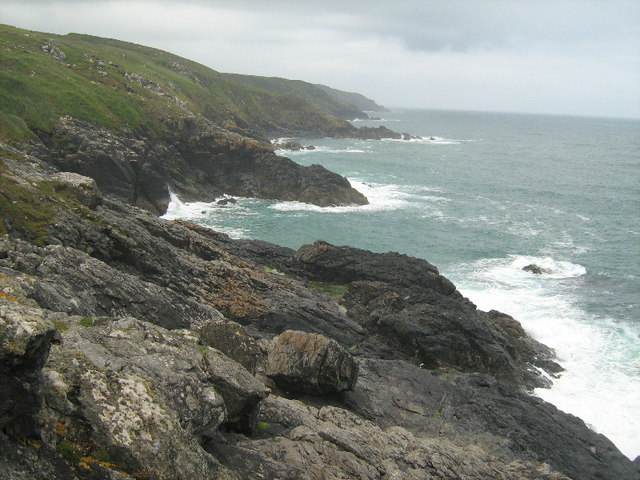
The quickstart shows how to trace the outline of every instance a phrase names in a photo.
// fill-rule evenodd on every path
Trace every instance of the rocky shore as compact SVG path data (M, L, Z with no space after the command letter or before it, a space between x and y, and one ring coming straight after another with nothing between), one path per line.
M528 393L562 371L549 349L530 338L515 319L501 313L480 311L428 262L396 253L379 254L318 241L296 251L259 241L240 240L182 221L166 221L149 212L162 212L163 196L150 193L163 188L152 180L162 172L183 195L221 177L241 194L261 183L221 169L204 180L206 157L233 158L270 176L282 160L266 148L246 152L245 138L237 143L210 141L216 133L197 124L192 133L158 146L138 145L67 118L42 146L19 149L5 145L0 149L1 213L0 265L0 471L6 480L29 479L319 479L479 479L615 480L640 478L637 464L626 459L609 440L591 430L581 421ZM92 150L110 152L104 170L85 172L83 160ZM139 154L140 162L117 163L124 150ZM177 153L186 161L173 169L164 161ZM293 182L304 191L307 176ZM331 176L326 188L341 184Z

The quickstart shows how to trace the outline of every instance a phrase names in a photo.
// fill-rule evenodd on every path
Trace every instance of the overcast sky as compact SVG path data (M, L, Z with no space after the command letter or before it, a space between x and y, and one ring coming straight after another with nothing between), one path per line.
M596 0L424 0L420 1L332 0L236 0L230 1L180 0L170 1L108 0L0 0L0 22L27 29L63 34L73 32L111 37L157 47L197 61L220 71L302 79L364 94L389 107L411 107L443 109L524 112L640 118L640 1Z

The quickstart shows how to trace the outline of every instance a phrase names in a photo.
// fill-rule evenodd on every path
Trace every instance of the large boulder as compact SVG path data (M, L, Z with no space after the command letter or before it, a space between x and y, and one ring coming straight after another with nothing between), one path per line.
M273 347L269 352L264 370L267 376L271 377L281 388L288 392L307 393L320 395L339 392L353 388L357 381L358 363L348 352L335 341L321 335L287 330L273 340Z

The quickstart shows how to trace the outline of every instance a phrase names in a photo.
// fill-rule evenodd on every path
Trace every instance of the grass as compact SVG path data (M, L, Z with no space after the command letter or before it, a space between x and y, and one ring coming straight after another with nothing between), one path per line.
M164 120L185 115L185 104L188 111L199 114L218 124L236 125L239 130L251 126L280 126L294 129L300 126L327 130L347 127L348 123L319 109L301 98L272 92L239 82L202 65L163 51L126 42L80 34L57 35L28 31L0 24L0 140L21 140L33 138L36 131L50 132L59 116L67 115L113 129L129 128L142 131L146 136L164 133ZM65 58L58 59L43 50L43 46L52 46L65 53ZM135 73L143 78L143 84L124 75Z
M266 273L268 273L282 276L286 275L285 273L278 270L277 268L270 265L264 265L263 267L263 271Z
M92 326L94 322L94 320L90 317L84 317L78 321L78 324L83 327L87 328Z
M74 191L67 183L50 180L43 181L35 184L29 184L21 183L9 174L4 164L0 158L0 234L5 234L11 231L17 231L25 238L37 245L44 246L48 233L48 226L54 222L57 212L62 209L87 209L79 201ZM10 156L7 152L0 151L0 156Z
M310 283L313 288L322 293L336 299L340 299L344 297L348 287L346 285L330 282L311 281Z
M5 234L12 230L17 230L36 245L43 245L48 234L46 227L50 224L55 214L53 206L40 195L34 193L33 189L20 184L15 180L2 174L2 168L0 168L0 234Z

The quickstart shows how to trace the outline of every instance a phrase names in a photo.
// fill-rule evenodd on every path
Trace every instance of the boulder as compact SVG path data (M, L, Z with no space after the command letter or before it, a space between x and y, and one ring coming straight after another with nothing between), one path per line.
M199 440L215 437L220 426L229 419L225 400L214 383L221 384L216 372L223 369L238 374L242 367L234 363L236 369L229 369L229 360L210 355L206 346L202 352L196 343L198 338L188 331L171 332L160 327L131 318L116 318L106 317L91 319L60 315L58 321L62 334L61 344L54 346L44 371L46 376L46 407L42 414L44 424L43 433L48 443L57 445L57 449L67 451L67 461L88 463L105 456L116 469L133 474L165 479L236 478L200 447ZM240 393L250 375L245 371L246 378L230 380L236 388L232 399L240 405L254 402L252 394L265 388L255 383L245 390L247 398Z
M260 363L263 354L257 343L252 337L248 335L244 327L236 322L218 319L212 319L197 327L196 330L199 334L201 343L214 348L218 350L228 357L234 360L240 364L251 373L255 373L258 363Z
M288 330L273 339L273 346L268 355L264 369L266 375L272 378L280 388L286 391L296 393L306 393L318 395L334 393L352 389L357 382L358 362L336 342L321 335Z
M55 181L64 184L57 187L54 186L54 189L59 188L57 189L67 188L71 190L80 203L92 209L94 209L102 203L102 195L94 179L89 177L70 172L60 172L53 175L51 179Z

